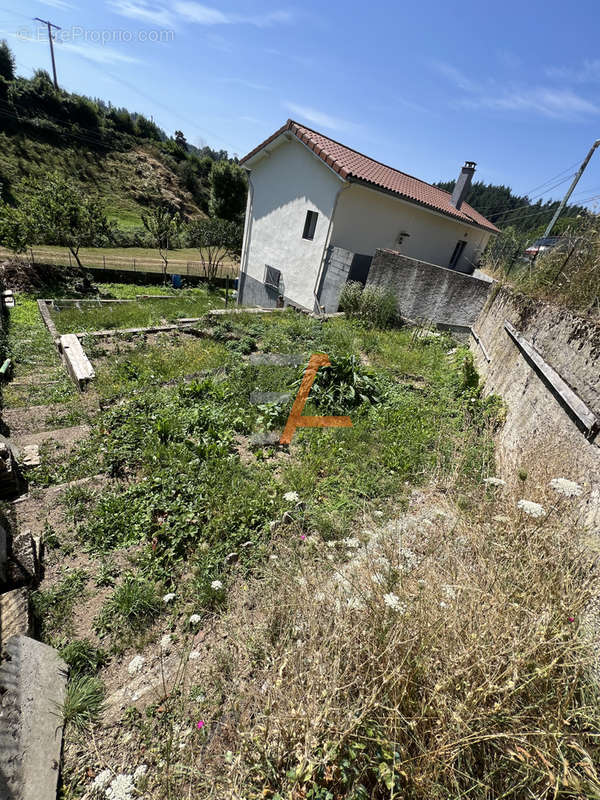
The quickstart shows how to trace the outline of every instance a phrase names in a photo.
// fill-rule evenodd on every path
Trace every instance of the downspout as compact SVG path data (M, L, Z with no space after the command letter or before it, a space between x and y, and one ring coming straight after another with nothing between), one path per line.
M248 187L248 192L246 214L243 239L242 256L240 264L240 277L237 298L237 305L241 305L243 301L243 295L245 287L245 281L247 273L248 253L251 230L252 223L253 203L253 199L254 189L251 178L251 170L247 169Z
M337 191L329 222L328 230L318 271L313 291L313 293L315 304L315 311L319 314L321 314L321 308L318 297L318 290L322 275L328 247L330 242L335 214L337 209L339 198L341 193L351 185L346 181Z

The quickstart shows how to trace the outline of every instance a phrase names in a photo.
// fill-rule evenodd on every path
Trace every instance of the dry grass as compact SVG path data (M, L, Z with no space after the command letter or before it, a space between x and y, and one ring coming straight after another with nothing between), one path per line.
M591 217L579 231L566 231L568 242L564 247L558 248L541 255L533 263L514 262L513 257L507 260L500 255L496 255L493 246L488 252L485 267L487 271L500 281L510 283L517 289L531 296L559 304L579 313L594 316L600 315L600 223L597 217ZM506 270L511 267L507 276Z
M487 489L485 497L453 499L450 493L415 496L408 514L400 515L374 532L372 528L359 534L360 543L328 545L315 534L304 539L288 529L276 555L260 577L238 591L220 628L226 639L218 648L206 684L212 687L213 734L196 765L192 797L245 798L502 798L599 797L600 779L596 771L599 727L598 693L591 679L593 656L584 621L587 607L599 591L591 553L570 501L552 494L536 497L549 511L543 520L528 517L516 508L517 495L501 498L502 489Z

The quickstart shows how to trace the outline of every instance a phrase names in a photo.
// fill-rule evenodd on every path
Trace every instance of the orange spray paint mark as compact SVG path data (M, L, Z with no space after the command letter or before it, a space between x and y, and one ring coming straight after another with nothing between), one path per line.
M290 445L297 427L353 427L349 416L302 416L303 411L319 367L332 366L327 354L312 354L304 373L301 384L280 440L280 444Z

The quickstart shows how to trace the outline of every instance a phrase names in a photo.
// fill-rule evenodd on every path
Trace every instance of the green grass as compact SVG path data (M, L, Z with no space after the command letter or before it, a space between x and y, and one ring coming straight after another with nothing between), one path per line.
M8 353L12 360L14 384L10 383L3 388L3 403L5 407L20 407L65 402L76 399L77 392L62 365L55 346L40 316L36 301L32 296L20 293L16 297L16 306L10 313L8 329Z
M97 678L87 675L77 675L68 682L63 709L63 720L66 725L71 725L81 732L86 730L97 721L102 710L105 692L102 682Z
M187 290L171 299L141 300L136 303L94 304L87 302L81 303L80 309L69 304L62 305L58 304L52 312L52 317L60 334L109 329L141 327L147 327L171 323L180 318L199 317L205 314L208 309L225 306L220 292L209 292L204 289Z
M130 573L126 573L121 584L107 600L102 608L96 623L97 630L102 633L110 633L115 636L123 636L140 631L152 623L159 613L161 608L161 600L153 583L140 576Z
M67 571L59 582L47 590L38 590L32 594L33 607L40 622L45 640L55 642L58 635L65 636L71 632L72 622L72 614L75 604L82 598L88 579L88 573L82 569L76 569Z

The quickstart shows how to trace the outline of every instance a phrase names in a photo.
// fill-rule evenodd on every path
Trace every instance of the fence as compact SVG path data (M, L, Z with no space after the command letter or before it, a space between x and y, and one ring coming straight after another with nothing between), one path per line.
M162 274L164 269L164 263L162 259L143 256L116 256L99 252L94 254L85 253L79 257L84 267L96 270L114 270L141 273L149 273ZM69 250L59 251L51 251L40 248L34 248L23 258L27 258L33 263L37 262L59 266L72 266L76 263ZM175 274L197 277L207 277L201 261L192 261L174 257L169 261L166 273L170 275ZM221 278L229 277L234 279L239 273L239 264L232 262L220 264L216 277ZM14 253L4 248L0 248L0 258L16 257Z

